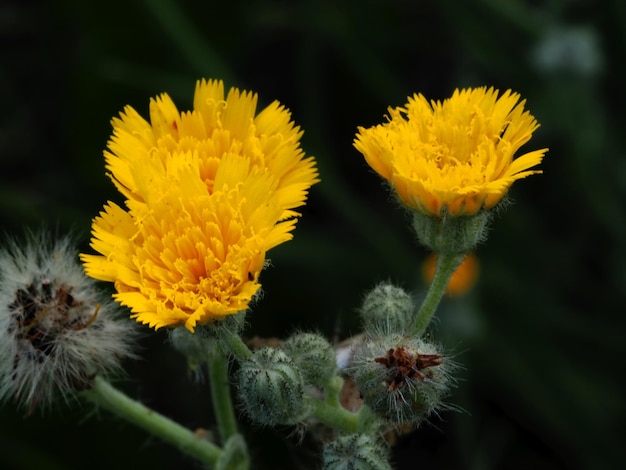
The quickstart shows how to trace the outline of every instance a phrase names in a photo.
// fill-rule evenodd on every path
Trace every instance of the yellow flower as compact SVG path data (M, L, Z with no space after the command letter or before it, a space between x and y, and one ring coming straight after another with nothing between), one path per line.
M91 247L101 255L81 255L87 274L94 278L115 283L117 301L131 309L133 318L154 328L183 325L192 332L196 326L245 310L260 287L258 280L268 250L290 239L296 222L294 207L304 204L309 187L318 180L313 158L305 158L298 144L301 133L290 120L290 114L275 102L255 116L256 95L231 90L224 101L222 82L201 82L196 87L195 110L179 114L167 94L151 102L151 123L146 122L129 106L121 118L113 120L114 132L106 157L112 180L126 197L127 210L110 201L93 223Z
M454 90L452 97L443 101L428 101L420 94L410 97L404 108L389 108L388 122L369 128L359 127L354 145L364 156L368 164L392 185L401 201L410 208L430 216L440 217L446 214L456 216L473 214L494 207L504 196L514 181L542 171L528 170L540 163L547 149L531 151L514 159L514 155L530 138L539 125L530 113L524 110L525 101L520 101L520 95L509 90L498 96L499 92L492 88Z

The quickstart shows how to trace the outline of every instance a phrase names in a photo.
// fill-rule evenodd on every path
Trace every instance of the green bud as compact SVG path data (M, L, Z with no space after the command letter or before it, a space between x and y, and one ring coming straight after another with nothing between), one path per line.
M442 401L448 393L451 383L450 372L452 365L447 358L443 357L435 346L418 338L409 338L398 335L390 335L382 338L368 337L355 351L349 372L353 377L360 391L364 401L372 410L395 424L404 424L417 425L431 413L442 406Z
M414 304L410 295L403 289L390 283L381 283L373 289L365 296L360 313L364 324L364 331L371 331L382 332L386 334L398 333L400 334L410 330L415 322L414 317Z
M336 368L336 360L335 351L327 340L318 334L308 333L301 333L288 338L282 346L283 351L298 365L302 373L305 385L311 385L323 387L327 380L334 375Z
M388 460L388 450L383 440L378 437L366 434L349 434L351 435L340 436L332 441L325 444L322 455L324 470L392 470Z
M413 215L413 225L420 243L437 253L452 254L463 254L475 249L476 245L486 239L487 227L490 217L490 211L481 211L471 216L452 216L445 214L440 218L429 216L416 211Z
M291 358L283 350L267 347L255 351L251 357L242 362L238 375L238 390L241 403L252 420L262 425L294 424L302 420L306 414L306 409L304 397L304 385L301 372Z

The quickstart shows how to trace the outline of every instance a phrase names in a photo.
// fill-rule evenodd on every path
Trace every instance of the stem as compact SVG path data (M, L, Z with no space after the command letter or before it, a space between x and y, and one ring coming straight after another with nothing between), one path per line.
M219 447L207 440L203 439L188 429L149 408L118 390L105 380L97 376L93 382L93 387L83 392L83 396L97 405L105 408L113 413L173 445L183 452L203 462L212 468L220 456L222 451Z
M333 376L328 379L325 385L325 400L328 405L336 407L341 407L340 399L340 395L344 382L343 378L339 376Z
M305 398L311 407L312 411L311 415L323 423L347 433L354 433L358 431L359 418L359 414L351 412L339 406L335 406L327 402L312 397L306 396Z
M448 283L453 274L465 257L465 254L447 254L439 253L434 277L427 294L416 316L416 333L418 337L422 335L428 326L432 318L441 299L445 293Z
M213 347L211 351L208 361L210 383L213 407L221 440L224 445L231 436L237 433L237 426L230 391L228 376L228 357L220 347Z
M242 361L251 357L252 353L248 346L244 343L240 336L236 334L229 331L223 331L221 334L221 339L227 347L227 349L238 359L236 360Z
M307 396L305 397L312 409L312 415L320 421L336 429L339 429L347 433L353 433L357 432L359 425L359 413L354 413L349 411L342 407L339 398L344 381L340 376L334 376L329 379L325 385L325 399L323 400Z

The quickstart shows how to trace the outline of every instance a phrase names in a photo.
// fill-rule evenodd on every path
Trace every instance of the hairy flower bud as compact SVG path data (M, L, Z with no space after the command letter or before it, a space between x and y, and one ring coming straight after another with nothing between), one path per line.
M293 424L302 420L307 412L304 402L304 385L301 372L292 359L283 350L267 347L255 351L251 357L242 362L238 377L238 390L241 403L252 420L260 424L268 425Z
M336 358L335 351L327 340L318 334L308 333L301 333L291 337L285 341L282 347L283 351L297 364L301 371L305 385L311 385L322 387L329 378L334 375L336 368Z
M366 434L351 434L349 435L340 436L332 441L326 443L323 449L323 470L392 470L388 460L388 450L383 440L377 437Z
M414 322L414 304L410 295L403 289L390 283L380 283L365 296L360 312L364 325L364 330L368 331L383 332L384 334L405 333L411 329Z
M443 356L435 346L418 338L409 338L398 335L390 335L383 338L369 337L356 349L349 372L353 377L366 404L376 412L396 424L404 424L417 425L432 412L442 406L442 400L447 394L451 385L450 370L453 366L448 359Z
M135 333L132 322L115 319L119 307L108 297L104 298L97 292L94 281L85 276L68 239L52 242L43 234L33 235L23 247L12 241L8 248L0 252L0 399L12 398L30 412L37 407L49 404L57 397L65 398L89 387L95 375L120 370L120 360L126 356L132 356L130 343Z

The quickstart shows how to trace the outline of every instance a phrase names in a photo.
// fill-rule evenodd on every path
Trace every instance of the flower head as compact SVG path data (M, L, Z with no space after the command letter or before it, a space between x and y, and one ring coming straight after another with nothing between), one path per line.
M256 115L256 95L232 89L225 98L222 82L202 81L197 83L193 111L180 113L166 94L150 102L150 124L128 106L120 117L113 120L114 131L105 156L114 184L126 198L126 210L110 201L94 220L92 247L102 255L82 255L87 274L97 279L115 282L117 300L131 309L134 318L153 327L185 325L192 332L198 323L205 323L245 310L260 287L258 280L268 250L290 239L298 213L293 209L304 204L309 187L318 181L313 157L305 158L299 146L300 131L290 120L290 113L275 101Z
M547 149L535 150L514 159L515 154L530 138L539 125L530 113L524 110L525 101L520 101L520 95L509 90L500 95L494 88L482 88L456 90L451 97L443 101L428 101L420 93L410 97L405 107L389 109L388 122L369 128L359 128L354 144L372 168L390 183L401 201L408 207L433 217L469 215L494 207L504 196L514 181L542 171L529 169L540 163Z
M12 398L31 411L38 406L47 405L56 397L65 397L90 386L92 380L96 375L119 370L121 358L132 356L130 344L135 332L131 322L118 319L119 308L111 299L104 298L96 291L94 281L85 276L68 239L51 242L45 234L33 236L23 247L14 242L0 252L0 399Z

